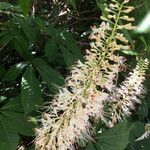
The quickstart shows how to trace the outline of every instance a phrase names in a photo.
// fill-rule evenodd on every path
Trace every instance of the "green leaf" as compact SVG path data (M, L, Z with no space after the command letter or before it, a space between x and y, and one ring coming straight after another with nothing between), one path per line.
M74 62L75 61L73 56L71 52L66 48L64 47L60 47L63 52L64 59L67 65L67 66L71 66Z
M14 131L12 127L11 120L6 120L4 115L1 114L0 117L0 149L5 150L16 150L16 148L18 144L18 136L15 131Z
M74 9L76 9L76 0L67 0L68 3L71 4Z
M21 95L23 107L26 114L30 113L32 111L36 108L36 105L40 104L42 100L41 99L41 90L39 86L39 82L36 78L34 74L34 71L32 66L30 66L32 65L28 66L22 77L21 86Z
M4 121L5 119L5 125L9 127L12 131L13 132L17 134L18 131L21 134L28 136L33 136L32 126L33 127L28 121L27 123L27 120L23 114L22 113L18 113L11 111L2 111L1 113L1 117L2 117ZM9 124L11 125L7 125L7 123Z
M44 82L45 80L47 84L48 84L49 88L52 92L55 92L57 90L58 86L60 86L64 85L64 79L62 75L58 72L55 70L42 59L41 58L37 58L33 60L33 63L37 68Z
M126 50L124 51L125 50L121 51L125 54L133 56L136 56L138 54L136 52L128 50L127 52Z
M14 6L13 5L7 2L0 2L0 10L4 10L7 9L5 10L10 9Z
M56 40L52 39L48 39L45 45L45 50L46 56L50 59L48 60L53 61L55 58L57 54L58 48L57 50L57 45Z
M0 96L0 103L7 99L8 98L4 96Z
M126 121L123 122L117 125L112 128L107 130L103 133L99 134L97 137L98 142L96 143L95 143L98 150L121 150L125 149L126 145L127 146L129 139L130 132L133 127L134 126Z
M17 97L10 98L9 100L10 101L6 103L0 110L3 111L10 111L19 112L23 112L23 108L21 98L21 96L17 96Z
M18 133L28 136L33 136L33 130L32 130L34 126L28 122L26 117L25 117L23 113L20 113L22 108L21 104L21 100L20 96L16 97L15 97L9 100L9 102L4 105L4 106L0 108L0 149L3 150L16 150L18 145L19 139Z
M89 143L86 150L97 150L97 149L94 143Z
M0 76L2 76L6 74L6 71L3 65L0 65Z
M24 32L24 33L27 37L31 43L31 44L35 42L37 34L37 30L33 27L31 20L32 19L27 18L23 18L14 16L14 17L19 24L22 28Z
M0 40L0 46L7 45L14 37L14 35L9 33L5 34Z
M46 29L44 25L41 25L43 30L44 30L44 32L48 34L50 36L52 36L50 37L56 40L58 33L59 35L59 30L55 28L51 25L49 25Z
M14 65L10 68L6 74L5 79L11 81L12 81L16 80L18 76L22 73L23 69L28 65L28 62L22 62L18 63Z
M145 119L143 118L148 117L149 113L148 104L146 100L143 100L143 102L138 111L137 112L138 116L140 120Z
M26 16L28 15L30 4L30 0L18 0L19 3L22 9L23 14Z
M31 51L29 50L28 43L21 35L20 36L18 31L16 34L16 36L12 42L13 45L18 54L23 58L27 60L31 60L32 58Z
M142 42L147 50L150 50L150 49L144 37L145 36L140 36L139 38Z
M143 135L145 131L145 127L144 123L138 121L138 122L133 123L133 128L130 134L130 142L132 140L133 141Z
M105 0L96 0L97 7L102 11L102 16L107 16L109 14L105 11L105 7L104 7L106 4Z
M19 7L17 6L15 6L7 2L0 2L0 10L4 10L5 12L5 10L9 13L10 13L9 10L15 11L13 13L17 12L21 12Z
M136 142L135 145L134 150L149 150L150 148L150 138L146 139L144 139Z
M60 34L62 39L61 40L62 44L60 45L60 49L62 50L65 61L68 66L70 66L76 61L79 59L82 60L82 56L80 48L78 47L74 38L69 32L61 32Z

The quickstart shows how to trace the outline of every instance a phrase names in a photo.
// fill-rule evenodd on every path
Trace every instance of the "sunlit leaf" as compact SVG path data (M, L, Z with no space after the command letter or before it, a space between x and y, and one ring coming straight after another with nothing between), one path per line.
M150 31L150 12L149 12L138 26L136 31L140 33L143 33L148 31L149 29Z
M131 55L136 56L138 54L136 52L132 51L128 51L130 50L126 51L121 51L124 53L128 55Z

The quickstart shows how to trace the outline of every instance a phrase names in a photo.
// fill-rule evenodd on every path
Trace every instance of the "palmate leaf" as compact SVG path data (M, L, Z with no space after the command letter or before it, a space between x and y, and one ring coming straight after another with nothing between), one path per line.
M55 70L42 59L41 58L37 58L33 60L33 64L35 65L39 72L41 77L42 77L43 81L47 81L45 82L47 83L49 88L51 91L52 92L56 92L56 91L59 85L60 86L64 85L64 79L62 75L57 71Z
M32 66L30 66L32 65L28 66L22 77L21 88L21 95L23 107L26 114L30 113L32 111L36 108L36 105L40 104L42 100L41 97L41 90L39 86L40 83L39 82L36 78L34 74L34 71Z
M19 138L18 133L29 136L33 136L33 132L32 130L33 126L27 122L27 120L22 112L21 97L20 96L16 97L15 97L9 100L10 101L1 108L0 109L0 149L3 150L16 150L17 144L18 146Z
M133 127L134 126L126 121L124 122L123 122L110 129L109 129L102 133L97 136L97 141L94 145L89 144L88 149L89 150L90 150L89 148L92 147L93 147L93 150L94 150L95 147L95 150L121 150L125 149L125 148L127 145L129 141L130 130L131 131Z

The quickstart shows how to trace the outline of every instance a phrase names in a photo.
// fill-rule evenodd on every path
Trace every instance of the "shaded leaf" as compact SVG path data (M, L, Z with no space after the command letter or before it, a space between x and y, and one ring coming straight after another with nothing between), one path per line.
M52 92L55 92L55 89L56 91L58 86L62 86L64 83L64 79L62 75L58 72L55 70L50 66L42 59L41 58L37 58L33 60L33 63L37 68L43 80L46 81L46 82L48 85L51 91L52 89Z
M22 73L23 69L28 65L28 62L22 62L18 63L14 65L10 68L6 74L5 79L11 81L12 81L16 80L18 76Z
M132 140L133 141L143 135L145 131L145 127L144 123L140 122L137 122L133 123L133 128L130 134L130 142Z
M72 53L66 48L62 46L63 47L60 47L63 52L64 59L67 65L67 66L71 66L74 62L75 61Z
M9 34L5 34L0 40L0 46L7 45L14 37L14 35L7 33Z
M30 3L30 0L18 0L19 3L22 9L23 14L26 16L28 15Z
M28 43L21 35L20 36L18 31L16 34L19 34L17 35L16 36L12 43L15 49L19 55L23 58L27 60L31 60L32 58L31 51L29 50Z
M34 71L32 66L30 66L32 65L28 66L22 77L21 88L21 95L23 107L26 114L30 113L32 111L36 108L36 105L40 104L42 100L41 99L41 90L39 86L39 82L36 78L34 74Z
M53 61L55 58L57 54L58 48L57 50L57 45L56 40L52 39L48 39L45 45L45 53L47 57L48 57L50 61Z
M94 143L89 143L86 150L97 150L97 149Z
M18 23L19 23L22 28L24 32L24 33L27 37L31 43L35 42L36 37L37 33L37 31L33 26L31 22L31 19L23 18L15 17L14 15L14 17Z
M19 138L18 133L23 134L29 136L33 136L33 130L32 132L33 126L33 125L29 123L28 122L26 118L23 113L14 112L22 109L21 104L20 97L18 96L19 97L15 97L9 100L9 102L4 105L4 106L0 108L0 149L3 150L16 150L19 140Z
M76 9L76 0L67 0L68 3L71 4L74 9Z
M62 50L65 61L68 66L70 66L76 61L79 59L82 60L82 56L80 48L78 47L74 38L69 32L62 32L60 33L62 40L62 45L60 45L60 49Z
M13 130L11 126L11 122L10 121L12 120L6 120L4 115L0 115L0 149L9 150L16 150L16 148L18 144L18 138L19 138L15 131Z
M21 98L21 96L17 96L17 97L10 98L9 100L10 101L6 103L0 110L5 111L10 111L19 112L23 112L23 108Z
M97 149L100 150L121 150L125 149L126 145L127 146L129 139L130 132L133 127L134 126L126 121L123 122L117 125L112 128L107 130L103 133L99 134L97 138L98 142L96 144Z
M1 76L5 75L6 71L4 67L2 66L4 65L0 65L0 76Z
M144 139L136 142L135 145L134 150L149 150L150 148L150 138L146 139Z
M105 16L109 15L108 14L105 10L104 4L105 6L106 4L105 0L96 0L97 7L102 11L102 15Z

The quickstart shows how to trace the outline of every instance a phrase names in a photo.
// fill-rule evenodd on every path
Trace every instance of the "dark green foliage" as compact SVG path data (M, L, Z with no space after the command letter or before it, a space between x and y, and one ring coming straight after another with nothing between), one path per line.
M19 142L19 138L18 133L25 135L32 136L33 136L33 125L28 122L25 115L24 115L22 106L21 101L21 97L19 96L17 97L15 97L9 100L9 102L4 105L3 106L0 110L0 145L0 149L12 150L16 149L17 146Z
M99 24L101 22L99 18L100 14L107 15L104 10L104 6L105 0L72 0L60 1L60 3L53 3L55 2L45 0L41 1L20 0L16 1L6 0L0 3L0 75L0 150L14 150L21 144L25 146L26 149L29 144L34 148L32 141L34 134L34 129L37 124L37 118L40 114L38 112L38 107L48 100L51 101L51 95L58 92L58 87L64 86L64 80L67 75L69 68L79 59L83 61L82 53L86 52L81 50L81 45L83 49L90 47L87 39L87 35L89 32L90 26ZM122 150L126 148L128 150L148 150L150 146L150 139L144 139L140 141L135 140L144 133L145 123L149 123L150 113L150 81L149 74L148 72L146 85L147 87L147 94L143 101L142 106L134 112L134 115L127 121L121 123L110 129L106 129L106 127L102 127L105 131L96 135L94 143L89 143L86 149L91 150ZM135 56L142 56L150 58L150 38L149 33L131 33L125 30L123 31L130 43L133 51L123 52L129 59L129 64L133 69ZM133 14L137 21L137 25L141 21L150 8L149 4L149 0L144 0L142 1L136 0L131 2L135 7L139 8ZM65 4L70 11L60 17L59 14L62 10L66 11ZM24 144L23 138L20 137L29 137L27 144ZM32 11L34 6L35 12ZM31 118L29 122L29 117Z
M128 144L129 138L130 133L133 128L133 125L132 124L127 122L126 120L125 122L123 122L117 125L111 129L109 129L104 132L99 134L96 138L97 142L93 145L93 150L122 150L126 148L127 144ZM91 144L89 144L88 149L89 150L90 150ZM94 148L95 146L95 149Z

